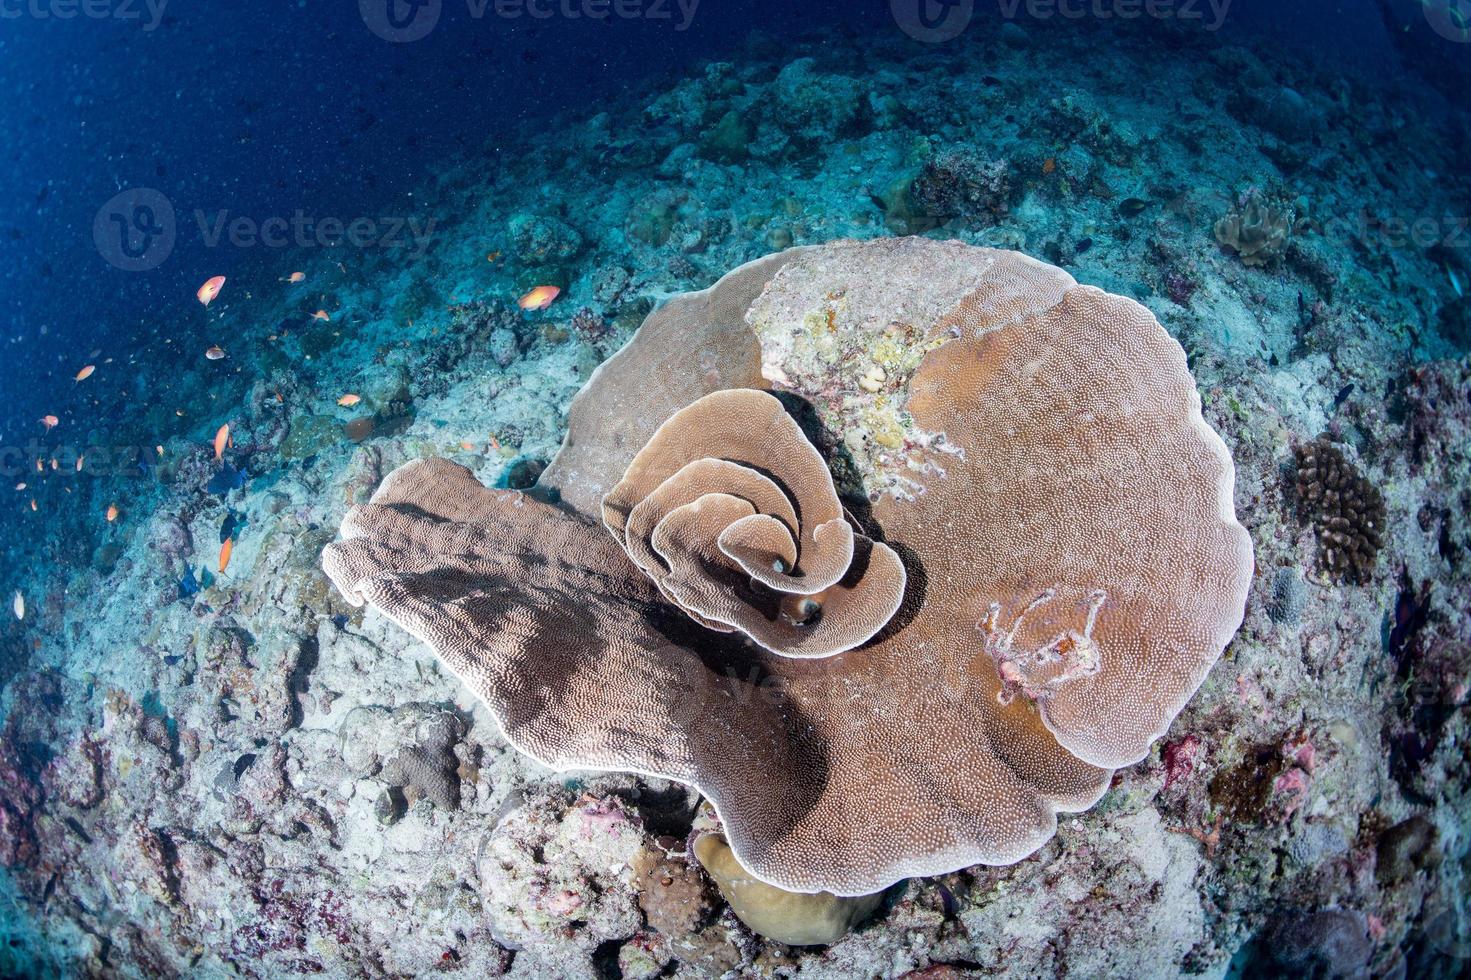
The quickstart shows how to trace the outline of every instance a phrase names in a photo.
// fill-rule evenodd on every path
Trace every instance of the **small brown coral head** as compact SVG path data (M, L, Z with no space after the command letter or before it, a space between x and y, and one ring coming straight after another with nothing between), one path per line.
M603 499L603 522L665 596L701 624L721 632L740 631L769 651L786 656L827 656L853 648L872 638L896 612L904 595L905 570L895 552L854 532L842 509L826 464L776 398L759 390L739 389L710 394L672 416L635 457L622 481Z
M1325 436L1294 449L1297 466L1295 487L1301 508L1313 524L1320 547L1319 567L1334 582L1366 583L1372 576L1381 545L1386 516L1385 502L1381 493Z
M1243 264L1249 267L1265 266L1284 253L1293 233L1294 215L1290 210L1264 200L1260 194L1252 194L1239 210L1224 217L1214 225L1214 233L1219 243L1235 252Z

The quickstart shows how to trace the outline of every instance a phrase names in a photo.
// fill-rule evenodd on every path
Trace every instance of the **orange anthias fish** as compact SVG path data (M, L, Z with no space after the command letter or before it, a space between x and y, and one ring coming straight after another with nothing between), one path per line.
M296 271L298 272L293 272L282 281L287 281L288 283L295 284L302 282L306 277L304 272Z
M82 472L84 465L85 460L85 456L79 456L75 464L76 472Z
M220 427L215 436L213 443L216 459L222 459L224 450L229 443L230 435L230 426L226 424Z
M330 321L331 319L330 315L325 310L318 310L311 314L312 319L323 321Z
M343 407L353 407L361 402L360 396L351 393L345 395L338 399L337 404Z
M53 415L46 415L39 420L48 432L56 427L59 423L59 419Z
M96 369L95 365L85 365L75 376L74 381L78 383L89 378L94 374Z
M227 278L223 276L216 276L207 280L199 289L196 294L199 301L207 307L219 294Z
M222 573L226 571L230 562L233 552L233 536L225 540L221 548L219 559L219 571Z
M217 345L213 345L206 350L205 355L206 359L213 361L224 359L226 355L225 351Z
M116 521L119 515L119 510L116 504L114 503L109 505L106 512L106 518L107 522L111 523Z
M545 310L560 295L561 289L555 286L545 285L536 287L527 293L518 300L518 305L522 310L531 311Z

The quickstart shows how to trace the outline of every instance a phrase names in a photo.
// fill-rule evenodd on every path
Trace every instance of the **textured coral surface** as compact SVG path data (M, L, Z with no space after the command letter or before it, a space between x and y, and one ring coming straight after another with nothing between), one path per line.
M1203 421L1182 351L1142 305L1074 283L1065 273L1021 255L916 237L807 247L786 259L749 310L720 329L742 333L760 309L764 335L804 329L814 316L786 295L847 296L856 284L885 283L853 317L894 323L888 298L922 290L936 265L969 272L970 291L903 321L926 349L905 407L933 438L913 463L915 493L875 497L868 519L887 545L853 533L822 460L773 394L737 387L709 394L674 413L637 452L599 509L638 573L575 510L542 502L567 484L528 494L488 491L448 461L411 462L344 519L343 542L326 549L324 568L350 602L371 604L427 643L491 708L509 739L546 764L631 770L691 782L715 802L736 856L762 880L791 890L873 894L905 876L1017 861L1053 834L1057 811L1077 812L1099 799L1112 769L1144 757L1240 625L1252 563L1249 539L1233 514L1234 469L1219 438ZM620 377L648 372L635 348L604 365L573 412L605 417L610 399L634 421L666 409L666 392L630 401ZM869 338L817 324L831 362L842 363ZM770 306L785 306L791 323L771 320ZM650 580L673 610L649 600ZM861 813L847 804L860 792L870 800ZM684 361L699 362L703 348L689 345Z

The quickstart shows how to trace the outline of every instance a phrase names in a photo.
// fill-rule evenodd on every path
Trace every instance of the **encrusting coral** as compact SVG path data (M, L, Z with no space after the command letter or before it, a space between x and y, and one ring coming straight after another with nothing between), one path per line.
M1016 254L914 238L793 249L738 269L707 291L672 299L596 374L574 403L565 447L532 493L487 489L453 462L421 460L390 474L369 504L352 509L323 561L336 586L354 603L369 603L423 640L491 708L512 744L552 767L644 772L693 784L716 805L733 854L756 879L792 891L866 895L908 876L1021 860L1054 834L1057 813L1089 808L1108 787L1112 769L1139 761L1192 694L1241 622L1253 562L1250 542L1233 511L1234 466L1207 423L1181 349L1142 305L1076 283L1062 271ZM841 594L807 627L815 634L836 620L842 634L829 656L782 656L802 627L772 618L780 602L708 614L718 585L799 593L792 572L849 567L825 554L824 527L844 540L876 542L839 586L904 591L895 615L848 615ZM897 433L856 467L867 496L859 532L834 509L828 482L809 474L811 448L774 409L768 386L805 398L826 427L859 425L881 400ZM669 561L663 588L691 588L700 618L781 633L771 650L706 626L666 599L638 559ZM895 358L893 372L851 371L865 344L894 324L920 358Z
M694 843L694 852L701 865L714 880L722 895L740 919L755 932L789 945L822 945L837 941L877 908L882 899L882 893L853 897L841 897L825 892L806 894L788 892L765 883L751 875L742 867L721 835L712 833L700 836Z

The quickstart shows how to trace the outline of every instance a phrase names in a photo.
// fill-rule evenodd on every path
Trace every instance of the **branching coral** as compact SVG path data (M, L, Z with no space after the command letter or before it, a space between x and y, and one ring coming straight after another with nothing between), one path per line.
M566 444L533 493L489 490L451 462L418 461L388 476L370 504L351 511L324 564L344 596L373 605L420 638L491 708L511 743L552 767L634 770L694 784L717 806L732 852L755 878L791 891L869 894L903 877L1020 860L1052 836L1058 813L1087 809L1108 787L1111 769L1140 760L1191 695L1240 623L1253 561L1248 536L1234 518L1232 460L1206 423L1181 349L1142 306L1086 286L1025 256L918 238L795 249L736 270L710 290L670 300L574 401ZM811 445L761 389L773 386L807 400L820 424L847 437L879 418L885 439L853 465L867 495L861 523L843 514ZM882 372L862 367L846 337L896 348ZM779 615L824 581L821 616Z

